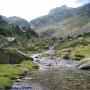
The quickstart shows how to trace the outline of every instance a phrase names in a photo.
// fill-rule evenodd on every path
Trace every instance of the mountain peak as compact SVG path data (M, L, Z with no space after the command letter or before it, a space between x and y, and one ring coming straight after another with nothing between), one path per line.
M69 9L71 8L69 7L68 7L65 5L64 5L60 7L57 7L53 9L50 10L49 15L56 14L56 13L60 13Z
M61 8L66 9L68 7L65 5L60 6L62 7L58 7Z

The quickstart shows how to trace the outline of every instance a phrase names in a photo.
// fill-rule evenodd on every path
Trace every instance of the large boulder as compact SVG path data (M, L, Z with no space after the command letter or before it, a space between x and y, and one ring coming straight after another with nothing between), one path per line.
M90 58L87 58L80 60L80 64L78 68L81 69L85 70L90 69Z
M0 63L4 63L2 64L9 63L18 64L19 63L23 60L32 60L34 59L25 54L20 52L20 51L15 50L13 49L14 50L6 49L0 49Z

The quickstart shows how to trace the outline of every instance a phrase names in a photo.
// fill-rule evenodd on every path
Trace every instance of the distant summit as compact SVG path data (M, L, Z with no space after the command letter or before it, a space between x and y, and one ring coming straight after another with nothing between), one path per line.
M50 10L49 14L45 16L43 16L33 20L30 22L31 24L38 34L46 36L51 36L58 37L67 36L69 35L74 36L78 34L82 34L88 32L90 32L90 3L87 4L83 5L85 6L81 6L76 8L71 8L66 6L58 7L54 9Z
M63 5L63 6L55 8L55 9L50 10L49 15L53 15L54 14L63 12L70 9L70 8L65 5Z
M50 10L49 14L45 16L40 17L35 19L30 22L32 26L36 28L37 27L45 26L45 25L53 23L59 22L63 20L65 20L71 17L79 15L77 16L90 16L90 3L88 4L87 4L83 6L76 8L72 8L68 7L65 5L61 7L58 7L54 9Z

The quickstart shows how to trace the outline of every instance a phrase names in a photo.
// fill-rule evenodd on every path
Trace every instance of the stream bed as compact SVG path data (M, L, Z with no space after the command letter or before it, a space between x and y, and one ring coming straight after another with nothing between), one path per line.
M48 58L40 57L35 58L35 59L34 63L35 61L39 66L40 68L32 73L27 74L20 82L15 82L12 87L12 90L90 90L90 70L79 70L77 67L77 66L79 63L75 61L69 60L64 60L61 58L54 57L52 58L49 54Z

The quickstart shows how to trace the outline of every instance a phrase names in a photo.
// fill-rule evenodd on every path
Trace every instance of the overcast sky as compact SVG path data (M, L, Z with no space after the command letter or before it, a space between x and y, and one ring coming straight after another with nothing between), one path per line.
M76 7L80 5L85 3L90 2L90 0L0 0L0 15L3 15L8 17L13 16L18 16L25 19L29 21L37 17L48 14L49 10L53 8L62 6L63 5L67 5L69 7Z

